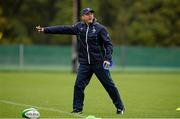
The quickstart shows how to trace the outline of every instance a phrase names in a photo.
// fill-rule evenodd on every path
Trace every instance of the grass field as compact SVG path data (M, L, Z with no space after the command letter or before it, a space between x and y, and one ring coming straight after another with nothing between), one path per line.
M119 115L115 114L116 110L109 97L94 75L85 91L85 101L84 110L82 115L75 115L68 113L72 111L72 104L73 88L76 75L66 72L33 72L0 72L0 118L21 118L21 112L25 109L31 107L37 108L40 112L42 118L81 118L85 117L89 115L95 115L96 117L107 118L170 118L180 118L180 111L176 111L176 108L180 107L180 73L124 73L120 72L112 73L112 77L118 88L125 105L126 109L126 113L123 115Z

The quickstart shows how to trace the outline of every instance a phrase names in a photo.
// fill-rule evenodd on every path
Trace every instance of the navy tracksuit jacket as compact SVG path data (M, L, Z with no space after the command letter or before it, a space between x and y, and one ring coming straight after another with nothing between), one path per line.
M110 74L109 70L105 70L103 67L103 61L107 61L111 62L112 51L113 51L112 47L112 43L110 39L109 35L105 27L97 22L91 23L93 24L88 25L83 22L78 22L77 24L70 26L59 26L45 27L44 29L44 33L55 34L67 34L76 35L78 40L78 57L80 65L78 69L77 79L76 80L74 88L74 90L73 109L83 110L84 92L85 87L87 86L93 74L94 73L108 93L117 109L123 109L124 107L122 101L121 101L119 93L110 75Z

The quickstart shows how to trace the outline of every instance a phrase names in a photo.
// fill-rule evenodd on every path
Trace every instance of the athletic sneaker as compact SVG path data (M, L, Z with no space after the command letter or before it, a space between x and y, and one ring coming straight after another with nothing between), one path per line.
M82 110L75 109L70 113L81 114L82 114Z
M125 109L117 109L117 110L116 114L120 114L123 115L125 111Z

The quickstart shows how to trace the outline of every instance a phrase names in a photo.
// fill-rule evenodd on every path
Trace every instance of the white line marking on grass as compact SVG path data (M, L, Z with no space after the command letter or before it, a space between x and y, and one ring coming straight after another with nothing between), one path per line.
M39 109L53 112L57 112L66 114L77 117L84 118L87 116L80 114L74 114L64 111L58 109L43 107L37 106L26 104L18 103L13 101L5 100L0 100L1 103L6 103L7 104L19 106L24 107L33 107Z

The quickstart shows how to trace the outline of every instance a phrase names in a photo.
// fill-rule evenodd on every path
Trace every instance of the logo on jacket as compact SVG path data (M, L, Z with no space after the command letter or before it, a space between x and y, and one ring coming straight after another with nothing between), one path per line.
M81 31L83 31L83 28L80 28Z
M94 26L92 32L95 33L96 32L96 28L95 30Z

